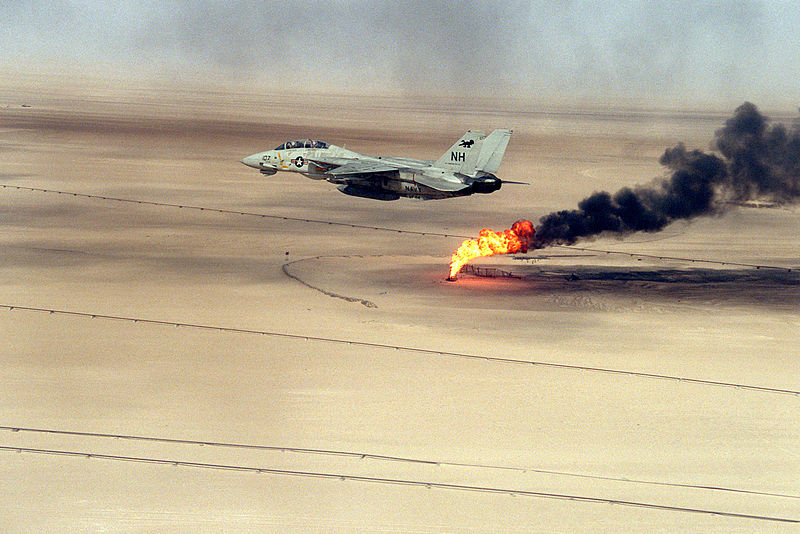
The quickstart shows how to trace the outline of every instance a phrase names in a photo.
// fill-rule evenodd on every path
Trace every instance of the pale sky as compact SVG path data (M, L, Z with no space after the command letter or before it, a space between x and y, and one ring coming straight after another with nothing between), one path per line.
M288 2L229 0L216 2L147 0L131 1L0 0L0 61L13 68L35 72L51 69L70 72L120 73L124 77L166 79L196 83L205 80L263 88L401 94L491 95L604 102L619 99L675 105L736 104L748 99L762 106L796 110L800 100L800 9L795 1L583 1L489 2L466 0L447 2L326 1Z

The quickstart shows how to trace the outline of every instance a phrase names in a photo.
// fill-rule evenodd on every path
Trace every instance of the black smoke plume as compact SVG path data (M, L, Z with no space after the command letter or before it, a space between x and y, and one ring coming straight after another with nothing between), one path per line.
M714 144L720 155L688 149L682 144L667 149L658 161L670 170L669 176L646 186L625 187L615 193L597 192L579 202L578 209L554 212L541 218L535 234L534 247L539 248L556 244L572 244L582 238L592 237L604 232L624 234L640 231L654 232L679 219L687 219L721 212L729 201L766 200L783 203L800 201L800 129L796 124L790 131L782 124L769 125L767 120L752 103L746 102L735 110L734 114L716 134Z

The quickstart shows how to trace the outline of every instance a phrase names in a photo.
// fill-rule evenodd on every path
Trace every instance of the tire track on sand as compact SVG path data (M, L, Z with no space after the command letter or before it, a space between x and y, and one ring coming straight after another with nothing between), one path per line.
M368 308L378 308L376 304L366 299L339 294L313 285L298 276L290 271L289 266L306 261L333 258L341 258L364 257L362 256L350 256L346 255L336 256L326 256L319 256L304 258L285 263L282 267L283 273L288 277L311 289L330 297L340 299L348 302L359 303Z

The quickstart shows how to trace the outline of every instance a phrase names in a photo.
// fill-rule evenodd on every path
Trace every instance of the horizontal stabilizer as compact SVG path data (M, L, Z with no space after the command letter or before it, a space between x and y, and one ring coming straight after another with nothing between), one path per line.
M476 170L494 174L498 170L511 136L512 131L509 129L499 129L493 131L490 135L485 138L482 145L480 155L477 162Z

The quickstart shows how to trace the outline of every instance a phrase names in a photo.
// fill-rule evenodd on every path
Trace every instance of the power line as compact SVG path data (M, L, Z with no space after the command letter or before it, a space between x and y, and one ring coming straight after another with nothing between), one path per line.
M16 310L130 322L216 331L240 334L251 334L299 340L322 342L381 349L392 349L422 354L480 360L496 363L531 365L549 368L584 371L682 382L707 386L718 386L770 393L800 395L800 390L794 390L678 376L608 368L499 357L388 344L272 331L201 324L112 315L37 307L1 304L0 307L11 311Z
M82 193L41 188L37 188L5 184L0 184L1 188L14 189L24 191L50 193L76 197L161 207L168 207L233 215L245 216L333 226L340 226L357 229L362 229L404 234L450 238L470 239L476 236L433 232L425 232L386 227L348 223L318 219L303 218L260 213L184 204L177 204ZM759 269L785 270L790 272L794 269L768 265L741 263L725 261L636 253L581 247L570 245L556 245L561 248L598 253L612 254L661 260L743 267Z
M609 504L665 511L701 514L732 518L796 524L800 524L800 519L739 513L716 510L665 505L661 504L596 497L485 486L476 486L407 479L399 479L321 472L278 469L270 467L257 467L163 459L159 458L102 454L85 451L76 451L20 447L0 446L0 451L60 456L76 457L126 462L233 471L356 482L441 489L503 495L553 499L596 504Z
M759 269L766 269L793 272L792 268L756 264L742 263L727 261L698 259L670 256L662 256L650 254L634 253L619 251L596 249L571 245L567 246L565 245L562 247L574 250L593 252L601 252L607 254L613 254L661 260L665 260L696 263L704 263L737 267L745 267Z
M286 452L305 454L316 454L349 457L353 458L415 463L433 465L441 465L441 462L415 459L386 455L336 450L263 445L223 442L167 438L136 435L90 432L71 431L10 426L0 425L0 430L15 432L46 433L46 434L97 438L106 438L126 440L217 447Z
M415 231L386 227L364 225L334 221L286 216L200 206L159 202L89 194L48 189L27 187L14 185L0 184L0 187L35 192L51 193L70 196L151 206L168 207L218 213L232 215L247 216L288 221L354 228L424 236L433 236L449 238L466 238L470 236L443 233Z
M136 441L254 450L287 452L301 454L323 455L427 465L432 466L445 466L513 471L523 473L527 472L590 479L639 484L707 490L796 499L800 499L800 495L793 495L708 485L641 480L628 478L594 475L548 470L526 467L516 467L476 463L421 459L370 453L338 450L250 444L168 438L137 435L73 431L0 425L0 430L78 437L101 438Z

